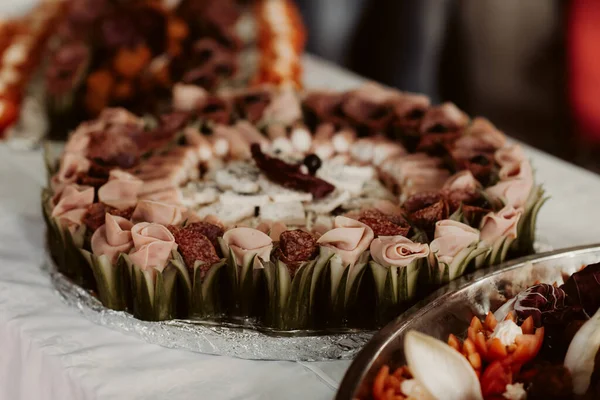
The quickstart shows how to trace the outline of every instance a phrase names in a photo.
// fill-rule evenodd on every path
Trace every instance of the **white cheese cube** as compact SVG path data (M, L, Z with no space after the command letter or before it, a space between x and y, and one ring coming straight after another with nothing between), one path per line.
M287 225L300 226L306 225L306 217L304 208L301 202L295 201L293 202L270 203L260 207L260 216L262 220L277 221L283 222Z
M230 189L238 193L243 193L247 194L251 193L255 193L259 191L259 186L257 183L259 172L257 168L252 164L245 162L233 162L226 166L226 167L215 172L215 180L218 187L222 190Z
M302 202L310 202L312 199L312 193L301 192L286 188L271 181L263 175L261 175L258 180L258 184L261 188L262 192L269 196L272 201L277 203L282 202L291 202L295 201Z
M305 209L308 211L312 211L318 214L327 214L339 207L344 203L349 200L351 196L349 192L340 189L336 189L331 193L323 199L315 200L312 203L306 204Z
M219 192L214 185L202 182L189 182L182 190L183 197L182 202L186 207L195 207L199 205L203 205L213 203L218 200Z
M253 216L255 212L255 207L252 205L228 204L215 203L197 210L197 215L202 218L212 215L216 216L221 221L226 225L230 225Z
M341 189L346 190L353 194L361 194L363 185L366 181L371 179L375 179L376 174L374 168L370 166L352 166L340 164L326 164L317 171L317 176L322 179Z

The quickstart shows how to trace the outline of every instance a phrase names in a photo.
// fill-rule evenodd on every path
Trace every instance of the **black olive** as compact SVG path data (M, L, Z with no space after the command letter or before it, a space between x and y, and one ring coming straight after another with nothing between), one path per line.
M322 165L322 160L315 154L309 154L304 158L303 163L307 168L309 172L311 175L315 175L317 171Z

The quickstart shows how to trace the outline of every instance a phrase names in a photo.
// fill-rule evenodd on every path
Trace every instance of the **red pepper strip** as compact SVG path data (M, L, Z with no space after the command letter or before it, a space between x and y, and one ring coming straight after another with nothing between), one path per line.
M515 342L517 349L501 362L505 365L511 365L517 367L517 369L524 364L532 360L536 357L542 346L544 337L544 329L543 327L536 329L535 334L531 335L520 335L516 337Z
M483 396L487 400L497 398L501 398L503 393L506 391L506 386L512 383L512 370L499 361L495 361L488 366L481 377L480 382Z

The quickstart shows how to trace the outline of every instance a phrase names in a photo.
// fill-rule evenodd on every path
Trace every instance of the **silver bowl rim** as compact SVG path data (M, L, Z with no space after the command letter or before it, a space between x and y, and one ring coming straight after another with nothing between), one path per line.
M382 352L397 336L412 319L426 316L428 312L442 304L448 296L466 288L484 279L513 270L520 268L534 261L547 261L563 257L567 255L578 255L600 250L600 243L588 245L582 245L523 257L477 271L453 281L433 293L417 303L388 324L375 334L371 339L358 353L343 377L336 394L335 400L345 400L354 399L362 381L370 370L372 365Z

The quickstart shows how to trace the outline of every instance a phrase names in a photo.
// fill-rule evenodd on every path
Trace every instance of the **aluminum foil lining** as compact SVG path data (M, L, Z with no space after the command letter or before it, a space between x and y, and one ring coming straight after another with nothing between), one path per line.
M99 300L57 271L53 261L47 260L47 267L55 288L67 304L77 309L88 319L95 323L163 347L182 349L207 354L222 355L246 359L262 360L317 361L352 359L371 338L375 332L350 330L334 334L321 334L311 331L300 331L286 332L285 335L230 324L185 320L173 320L157 322L142 321L123 311L114 311L103 306Z

